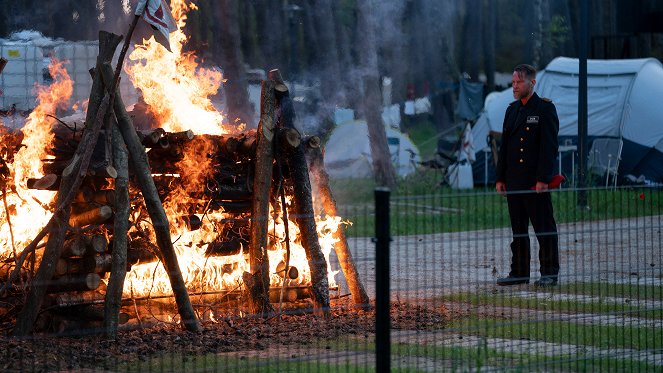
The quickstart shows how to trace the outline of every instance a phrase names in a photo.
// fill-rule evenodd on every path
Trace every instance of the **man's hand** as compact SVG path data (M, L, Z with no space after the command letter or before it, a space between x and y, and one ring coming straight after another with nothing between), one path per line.
M540 193L547 192L549 188L548 189L548 184L543 182L537 182L535 186L536 193Z
M496 190L500 195L505 196L506 194L506 187L504 182L498 181L496 183Z

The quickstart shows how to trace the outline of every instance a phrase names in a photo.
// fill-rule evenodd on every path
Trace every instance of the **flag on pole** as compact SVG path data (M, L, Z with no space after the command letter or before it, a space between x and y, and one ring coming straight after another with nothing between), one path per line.
M155 39L164 46L167 50L171 51L169 41L169 34L172 32L177 30L176 24L166 0L139 0L136 10L135 15L140 16L164 37L157 37L160 35L155 35Z

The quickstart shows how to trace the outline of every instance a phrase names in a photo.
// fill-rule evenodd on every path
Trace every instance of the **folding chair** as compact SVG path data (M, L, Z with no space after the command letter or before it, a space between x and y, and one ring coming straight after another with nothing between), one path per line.
M593 141L589 154L589 169L590 171L599 175L605 175L605 186L608 187L611 176L612 178L613 188L616 187L619 164L621 160L621 154L623 146L623 142L622 139L605 138L600 138Z

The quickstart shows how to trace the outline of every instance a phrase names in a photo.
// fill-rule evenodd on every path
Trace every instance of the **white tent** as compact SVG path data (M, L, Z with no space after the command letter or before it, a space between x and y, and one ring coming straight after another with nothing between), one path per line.
M599 137L620 138L624 143L619 174L645 175L649 180L660 181L663 177L663 96L663 65L654 58L624 60L589 60L587 65L588 75L588 134L590 145L592 140ZM550 98L555 103L560 121L560 145L568 140L575 144L577 135L578 84L579 64L578 59L558 57L538 74L535 89L539 96ZM490 131L501 133L505 111L509 103L513 101L511 88L504 91L491 93L486 99L484 109L473 130L476 145L477 157L483 159L482 149L488 146L486 139ZM483 161L475 162L475 180L484 180Z
M339 125L335 128L325 146L324 155L325 167L330 176L334 178L354 178L369 177L373 176L371 154L367 124L364 120L352 120ZM418 148L411 142L408 136L390 127L385 127L390 150L396 171L399 176L405 176L413 171L420 160Z

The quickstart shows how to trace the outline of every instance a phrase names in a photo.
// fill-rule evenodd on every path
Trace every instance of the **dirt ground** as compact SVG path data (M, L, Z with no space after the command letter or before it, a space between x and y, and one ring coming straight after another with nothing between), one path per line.
M107 368L139 361L151 356L173 353L189 355L246 351L264 351L274 346L314 345L322 341L334 341L342 337L355 337L373 343L375 312L354 309L349 296L332 301L331 316L327 320L301 309L268 319L249 317L235 317L203 322L203 333L188 333L174 323L161 323L141 329L134 323L120 332L116 341L109 341L97 335L61 336L39 335L29 339L19 339L6 336L12 325L0 325L0 371L62 371ZM441 295L461 291L497 291L494 282L495 278L508 272L510 232L504 229L471 232L395 237L392 243L391 272L392 327L397 330L411 331L443 329L452 320L468 313L483 314L475 309L468 309L466 304L443 303L438 300ZM656 277L661 275L661 216L560 225L561 281L615 281L635 276ZM373 298L375 287L375 249L369 238L349 240L357 268L369 295ZM532 238L532 277L538 276L536 244ZM348 294L344 284L340 278L341 294ZM494 318L496 310L489 312Z
M115 341L92 335L72 336L48 336L38 335L32 338L20 339L3 335L0 339L0 372L25 371L68 371L88 368L97 371L103 367L112 372L115 366L144 360L151 356L168 355L172 353L190 355L266 349L273 346L304 345L336 340L340 337L355 336L373 342L375 311L355 309L348 297L332 301L331 316L326 319L301 310L266 319L252 317L220 319L216 323L209 321L203 323L203 331L199 333L185 332L179 325L164 323L143 329L133 326L128 330L121 331ZM391 310L393 329L430 330L442 329L451 318L448 311L441 306L437 309L402 303L394 303Z

